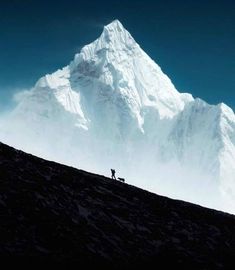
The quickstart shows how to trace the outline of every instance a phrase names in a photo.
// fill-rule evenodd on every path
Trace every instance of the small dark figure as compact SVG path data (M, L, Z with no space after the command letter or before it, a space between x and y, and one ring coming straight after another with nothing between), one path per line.
M112 179L115 179L116 181L116 176L115 175L116 171L113 169L111 169L111 175Z
M118 181L119 180L124 183L125 181L125 179L123 178L118 177Z

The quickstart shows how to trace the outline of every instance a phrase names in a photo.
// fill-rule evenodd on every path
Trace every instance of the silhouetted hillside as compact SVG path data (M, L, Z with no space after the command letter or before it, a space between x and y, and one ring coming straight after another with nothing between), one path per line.
M180 269L234 269L235 239L235 220L234 216L181 201L169 199L114 180L41 159L14 149L0 143L0 245L1 263L7 263L9 267L14 263L26 266L33 265L33 269L51 265L52 266L76 269L83 264L96 268L100 265L112 268L124 268L149 267L151 262L155 269L180 266Z

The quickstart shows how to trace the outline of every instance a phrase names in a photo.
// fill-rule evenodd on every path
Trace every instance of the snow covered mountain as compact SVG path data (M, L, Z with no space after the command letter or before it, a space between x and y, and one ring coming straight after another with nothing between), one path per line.
M117 19L105 27L100 37L90 44L85 46L69 65L54 73L43 77L38 81L32 90L28 92L14 110L2 121L0 129L0 140L10 145L41 157L99 173L108 174L111 167L115 168L119 175L126 178L128 182L152 191L197 203L214 208L235 212L235 116L232 110L224 104L210 105L199 99L195 99L189 94L179 93L170 80L156 63L144 52Z

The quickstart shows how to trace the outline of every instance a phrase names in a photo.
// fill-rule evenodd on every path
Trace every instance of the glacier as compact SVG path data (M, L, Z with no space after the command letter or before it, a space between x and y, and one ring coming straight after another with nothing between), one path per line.
M1 118L0 129L0 141L40 157L73 166L82 169L102 174L109 175L110 168L115 168L119 177L126 177L127 182L151 191L174 198L181 199L228 212L235 213L235 114L226 104L210 105L199 98L195 98L190 94L177 91L170 79L165 75L161 69L140 47L131 35L117 19L106 26L98 39L82 48L69 65L39 79L33 88L27 92L14 109L8 114Z

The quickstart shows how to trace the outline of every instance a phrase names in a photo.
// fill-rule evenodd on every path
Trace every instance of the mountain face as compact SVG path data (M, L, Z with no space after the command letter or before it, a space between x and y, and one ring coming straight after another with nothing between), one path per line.
M41 78L31 90L24 97L14 110L2 121L0 129L0 140L8 144L41 157L88 170L105 174L109 173L110 168L114 167L119 175L126 178L128 182L152 191L197 203L214 208L235 212L235 119L233 111L224 104L210 105L199 99L195 99L189 94L179 93L170 80L161 69L140 47L117 19L105 27L100 37L92 43L85 46L69 65L54 73Z
M12 264L18 268L29 269L43 269L43 267L54 269L77 269L98 266L109 269L139 269L148 268L173 269L179 267L179 269L234 269L235 229L235 217L231 215L184 202L170 199L154 194L115 180L44 160L17 150L0 143L0 216L0 255L1 263L11 268Z

